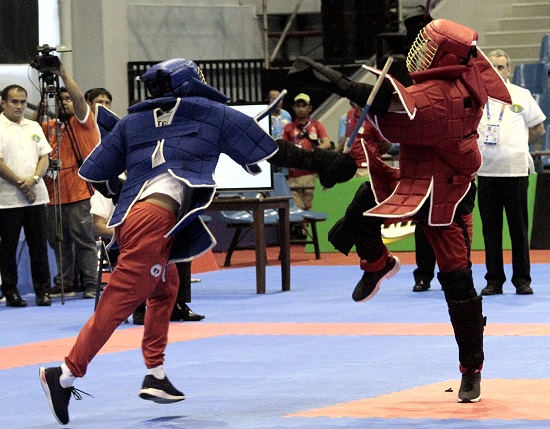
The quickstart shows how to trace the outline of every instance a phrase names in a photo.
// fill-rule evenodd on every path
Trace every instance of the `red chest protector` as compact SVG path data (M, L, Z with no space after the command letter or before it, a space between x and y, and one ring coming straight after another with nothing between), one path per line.
M414 215L427 198L431 197L429 221L430 225L447 225L451 223L458 204L467 192L475 174L481 165L481 157L477 143L477 127L487 95L477 68L471 64L467 66L451 66L410 74L418 83L408 88L399 87L407 104L416 107L413 113L390 112L383 116L372 118L386 140L401 143L400 162L400 180L389 195L382 183L388 173L387 168L381 177L376 177L376 172L383 171L384 167L372 168L377 162L369 155L369 164L374 190L380 204L366 213L367 215L397 218Z

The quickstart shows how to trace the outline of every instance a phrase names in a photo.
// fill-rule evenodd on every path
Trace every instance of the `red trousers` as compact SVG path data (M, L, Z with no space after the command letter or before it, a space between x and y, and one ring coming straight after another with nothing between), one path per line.
M85 375L89 363L108 340L117 327L147 298L147 310L144 322L144 333L142 341L142 352L147 368L153 368L163 364L171 313L176 300L179 283L179 278L174 264L167 265L173 239L163 237L176 224L176 215L158 206L148 202L139 202L134 205L123 224L116 228L116 237L120 250L116 268L102 294L95 312L82 329L65 361L74 376L81 377Z
M473 217L472 214L461 215L457 223L457 218L449 225L436 227L424 225L425 234L433 249L440 272L445 273L454 272L463 269L471 267L470 255L471 251Z

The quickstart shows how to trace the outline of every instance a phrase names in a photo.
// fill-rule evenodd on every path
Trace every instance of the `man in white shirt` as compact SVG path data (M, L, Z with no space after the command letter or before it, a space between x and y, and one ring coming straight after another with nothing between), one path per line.
M484 163L478 172L478 202L482 223L486 257L486 276L487 286L481 291L482 295L503 294L503 285L506 279L502 253L503 210L505 211L510 233L512 248L512 262L513 272L511 281L519 295L534 294L531 285L528 231L528 200L529 171L533 169L533 161L529 153L529 143L545 133L543 122L546 117L528 90L510 83L508 79L511 72L511 63L509 55L504 50L496 50L489 53L488 58L505 81L512 98L513 105L502 104L489 99L478 128L479 137L478 142Z
M51 300L49 294L51 281L48 262L46 224L46 205L49 201L48 193L42 178L45 174L49 165L48 155L52 150L39 124L23 117L27 101L27 91L19 85L10 85L2 90L1 102L3 111L0 115L0 267L2 282L2 292L6 299L6 305L13 307L25 307L28 303L22 299L17 288L18 278L16 256L20 233L23 227L29 252L33 284L36 296L36 306L51 306Z

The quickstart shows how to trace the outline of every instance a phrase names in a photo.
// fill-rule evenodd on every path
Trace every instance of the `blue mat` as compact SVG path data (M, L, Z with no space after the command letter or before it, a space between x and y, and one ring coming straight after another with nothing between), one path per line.
M260 428L517 428L550 428L550 421L486 419L473 411L471 419L455 419L451 414L446 419L287 417L290 414L387 394L443 381L459 379L456 345L452 336L400 335L259 335L222 335L210 338L170 343L167 349L165 368L170 380L187 395L186 401L171 405L160 405L141 400L138 395L145 372L140 349L96 356L83 380L77 380L76 387L93 395L80 401L71 400L69 428L187 428L191 429ZM192 310L207 316L204 321L184 323L189 330L205 324L246 323L268 324L305 323L347 324L386 323L449 323L442 290L435 280L427 293L412 293L412 266L403 266L397 275L384 283L378 295L370 302L358 304L351 301L351 292L361 273L358 268L348 266L292 267L290 292L280 292L280 267L270 266L267 270L267 294L255 295L255 268L241 268L200 274L201 282L193 284ZM21 310L0 306L0 364L2 360L2 348L75 336L93 311L93 301L69 297L62 306L57 298L51 308L30 306ZM50 411L38 379L38 367L44 364L0 370L0 428L19 429L59 427ZM486 361L483 378L546 378L550 373L548 337L544 335L527 336L486 336ZM532 265L534 296L517 296L511 284L505 284L505 295L484 298L484 311L490 323L550 323L549 265ZM474 266L474 278L478 292L484 285L484 266ZM118 329L142 329L129 324ZM454 393L449 396L449 402L457 401ZM34 303L32 295L28 295L29 303Z

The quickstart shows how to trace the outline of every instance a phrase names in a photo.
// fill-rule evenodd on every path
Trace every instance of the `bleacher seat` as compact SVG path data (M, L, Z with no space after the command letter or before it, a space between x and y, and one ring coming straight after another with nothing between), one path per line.
M529 89L531 93L540 94L547 94L548 90L548 71L545 63L540 62L533 64L517 64L514 70L512 81L513 84Z
M326 221L328 217L327 213L305 210L301 209L296 205L295 201L292 197L289 201L290 212L290 221L291 227L294 225L302 225L304 222L309 224L311 228L311 232L307 230L307 237L303 239L297 239L291 238L291 243L313 244L316 257L316 259L321 259L321 255L317 229L317 222ZM286 177L281 173L274 173L273 178L274 187L273 196L292 196L291 190L288 184Z
M540 94L537 100L537 102L543 112L546 116L546 118L544 122L544 124L545 130L549 125L550 127L550 94Z
M544 151L550 151L550 126L545 127L546 132L543 137L543 141L541 150ZM542 166L546 169L550 168L550 156L542 156L541 158Z
M234 251L240 249L239 244L243 237L242 233L244 232L253 230L254 222L253 213L245 210L241 210L237 211L221 211L221 221L227 228L231 228L235 230L230 244L227 251L224 263L225 268L231 266L231 258ZM278 226L279 220L278 210L273 209L264 210L264 224L271 227ZM303 217L298 214L289 213L289 217L290 223L303 222ZM244 192L239 194L240 197L247 198L252 198L258 196L254 193L248 192Z
M547 33L542 37L540 51L540 62L546 64L547 70L549 73L550 71L550 33Z

